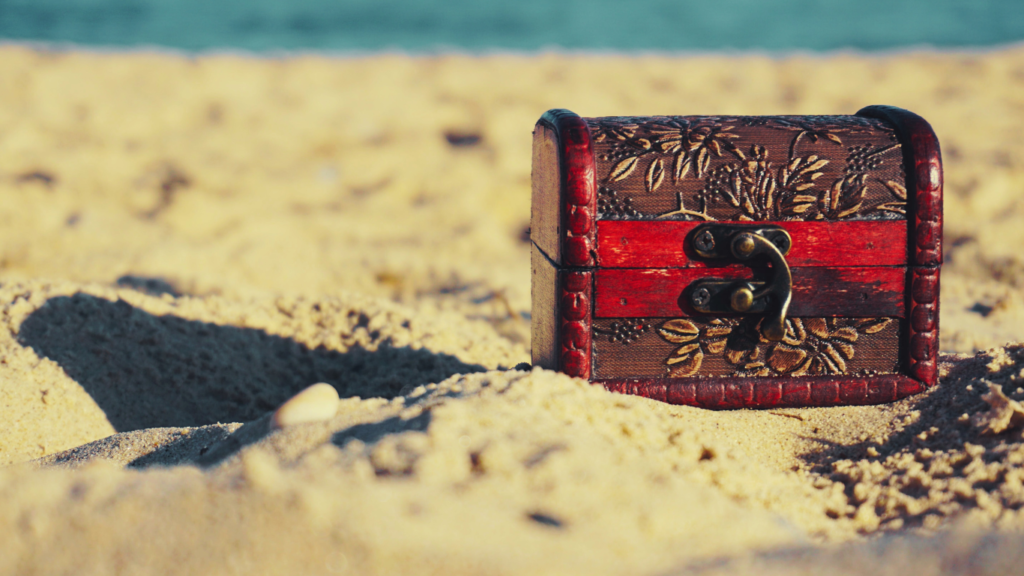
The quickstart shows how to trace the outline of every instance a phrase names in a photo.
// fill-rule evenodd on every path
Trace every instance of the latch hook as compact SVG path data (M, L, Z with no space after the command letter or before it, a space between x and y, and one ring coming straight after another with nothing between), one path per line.
M690 304L699 312L708 313L737 312L744 313L766 312L766 317L761 324L761 331L764 337L771 341L781 341L785 334L785 321L792 295L792 277L785 255L789 252L792 242L788 233L779 226L762 226L756 227L721 224L705 224L696 228L691 235L691 246L699 256L711 259L734 259L740 262L748 262L760 255L766 256L771 263L772 277L770 282L725 280L717 278L706 278L696 281L688 288Z

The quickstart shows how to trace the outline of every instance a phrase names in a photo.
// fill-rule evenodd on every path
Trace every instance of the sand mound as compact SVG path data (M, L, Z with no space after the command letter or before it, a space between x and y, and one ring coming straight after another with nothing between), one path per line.
M231 56L51 53L12 46L1 48L0 153L0 415L0 573L444 573L448 574L839 573L1003 574L1020 563L1024 391L1024 284L1019 193L1024 185L1024 48L971 54L799 57L470 56L260 59ZM948 352L939 388L888 406L715 413L611 394L555 373L512 369L529 358L529 129L546 108L567 107L585 115L677 113L836 113L873 103L904 105L932 121L943 143L947 170L946 264L942 288L942 346ZM270 414L297 392L324 381L342 396L335 417L283 428Z
M807 542L847 541L863 534L914 528L927 534L955 519L961 531L949 556L978 553L978 547L1009 547L1004 538L978 540L977 529L1020 529L1020 435L984 435L970 415L988 413L989 404L979 399L981 382L1015 383L1024 367L1016 347L950 361L944 389L885 407L713 413L611 394L582 382L545 371L496 371L456 376L388 400L349 398L330 421L273 429L268 414L243 427L215 425L189 429L152 429L120 434L39 461L34 466L14 467L0 477L1 497L9 506L0 521L24 528L1 546L8 558L30 558L44 572L69 570L86 557L94 574L108 571L117 554L169 563L174 554L188 549L190 558L174 565L183 572L265 566L270 571L343 567L356 573L408 571L411 562L424 572L567 573L627 573L685 566L700 573L708 566L699 562L758 550L787 549L762 556L752 565L817 566L859 553L911 559L937 546L925 539L827 554L805 547ZM794 451L797 463L788 471L758 452L792 434L796 425L811 452ZM871 422L867 411L885 414L891 427L872 426L874 437L858 443L835 442L836 431ZM206 543L198 542L188 526L210 518ZM68 555L40 554L56 534ZM966 410L967 417L932 418L952 407ZM850 573L867 574L869 564L850 568ZM945 564L935 562L933 573L947 573ZM91 526L88 532L60 527Z
M5 370L14 376L0 392L3 419L19 426L0 437L0 461L13 462L57 451L117 432L160 427L189 427L254 420L309 384L322 381L333 384L343 397L393 397L404 389L442 380L453 374L510 366L529 358L523 347L500 337L490 325L452 313L416 313L406 307L366 297L346 296L316 300L285 298L241 301L212 296L202 298L153 296L135 290L39 282L7 284L0 289L0 296L5 302L0 338Z

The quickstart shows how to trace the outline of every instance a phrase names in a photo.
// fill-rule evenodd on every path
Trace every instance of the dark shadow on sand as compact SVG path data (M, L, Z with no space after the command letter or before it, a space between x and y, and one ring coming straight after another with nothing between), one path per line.
M1024 347L1009 347L1007 351L1011 361L993 372L987 368L995 358L988 352L980 352L973 357L953 361L949 373L942 377L934 389L899 401L910 404L912 410L919 411L921 416L877 445L872 439L847 445L829 443L821 450L801 456L815 472L829 474L832 461L868 458L868 447L874 447L879 454L871 459L884 460L888 456L904 449L928 448L934 451L963 448L965 443L993 445L1005 440L997 436L984 436L960 415L987 410L988 406L981 397L989 389L978 380L983 378L995 381L1007 381L1002 390L1009 396L1018 385L1011 376L1020 373L1024 360ZM879 410L888 410L884 404Z
M19 342L58 364L93 397L118 432L157 427L195 427L221 422L245 422L258 418L300 390L318 381L335 385L341 397L395 397L403 387L440 381L454 374L482 371L484 367L464 363L450 355L384 345L373 351L355 347L344 353L321 348L311 349L291 339L268 334L260 330L218 325L171 316L154 316L123 301L114 302L82 293L52 298L24 321L18 334Z

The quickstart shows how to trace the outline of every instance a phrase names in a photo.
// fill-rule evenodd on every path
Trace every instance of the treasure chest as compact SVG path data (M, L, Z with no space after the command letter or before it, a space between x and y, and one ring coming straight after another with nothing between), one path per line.
M927 121L909 111L887 106L869 106L850 116L671 116L582 118L567 110L549 110L536 124L533 142L532 205L532 356L534 365L557 370L618 392L640 395L671 403L720 408L869 404L889 402L921 391L936 383L942 224L942 167L938 141Z

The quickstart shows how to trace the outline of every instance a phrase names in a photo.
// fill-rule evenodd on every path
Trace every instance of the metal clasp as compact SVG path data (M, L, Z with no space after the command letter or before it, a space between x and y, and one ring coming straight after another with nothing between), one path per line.
M753 226L722 224L703 224L692 231L689 242L695 252L702 258L735 260L742 263L750 261L760 255L766 256L771 263L772 277L770 281L729 280L717 278L703 278L693 283L687 288L691 305L698 311L704 313L766 313L766 318L761 324L762 336L771 341L781 341L785 334L785 321L792 295L792 276L785 258L791 247L792 239L782 227L769 225Z

